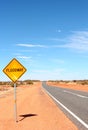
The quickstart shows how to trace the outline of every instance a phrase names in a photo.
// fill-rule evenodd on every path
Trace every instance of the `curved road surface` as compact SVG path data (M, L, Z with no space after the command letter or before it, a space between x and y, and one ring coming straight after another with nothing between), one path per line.
M76 124L79 129L80 130L87 130L88 128L88 92L77 91L75 90L68 89L56 87L52 87L45 84L47 83L43 82L42 84L43 88L53 99L61 109L68 117L70 119Z

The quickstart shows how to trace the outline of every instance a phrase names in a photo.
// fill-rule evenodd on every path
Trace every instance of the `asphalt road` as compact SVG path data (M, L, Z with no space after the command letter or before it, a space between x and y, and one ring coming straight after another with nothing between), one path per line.
M44 89L53 99L68 117L69 118L75 123L80 130L87 130L88 128L88 92L77 91L75 90L68 89L56 87L47 86L45 82L43 82L42 85Z

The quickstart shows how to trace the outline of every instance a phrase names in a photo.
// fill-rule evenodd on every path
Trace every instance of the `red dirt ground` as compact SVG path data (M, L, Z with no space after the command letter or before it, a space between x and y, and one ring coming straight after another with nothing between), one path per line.
M66 83L62 82L62 83L53 82L49 82L46 84L53 86L59 87L72 89L76 90L85 91L83 92L88 92L88 85L83 85L75 83Z
M23 86L21 86L17 88L17 117L18 121L16 124L14 117L14 92L13 90L0 96L0 130L77 130L77 128L63 113L56 105L52 100L41 87L41 83L40 82L38 83L34 83L34 85L28 86L21 87Z

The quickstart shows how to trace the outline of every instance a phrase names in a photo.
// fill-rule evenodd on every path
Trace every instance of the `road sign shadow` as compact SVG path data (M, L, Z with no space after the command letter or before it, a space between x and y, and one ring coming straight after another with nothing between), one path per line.
M24 117L20 120L19 121L25 120L23 119L34 116L37 116L37 114L23 114L25 115L20 115L20 117Z

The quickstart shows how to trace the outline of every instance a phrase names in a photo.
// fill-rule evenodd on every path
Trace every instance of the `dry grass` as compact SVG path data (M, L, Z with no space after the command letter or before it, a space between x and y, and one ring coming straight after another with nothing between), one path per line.
M75 84L84 85L88 85L88 80L50 80L47 82L58 83L63 83L61 84L65 83L70 84Z

